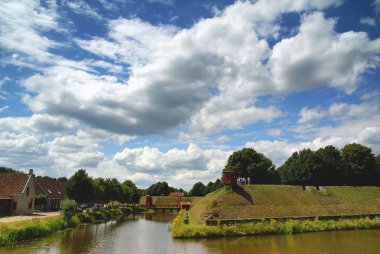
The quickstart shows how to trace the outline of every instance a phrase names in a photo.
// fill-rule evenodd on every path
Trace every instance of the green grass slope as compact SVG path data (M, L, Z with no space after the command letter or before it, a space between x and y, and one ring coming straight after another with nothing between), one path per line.
M299 186L275 185L249 185L241 187L234 191L231 190L221 189L209 194L195 203L192 207L189 212L191 220L196 223L204 223L206 219L246 219L276 217L311 216L346 215L357 214L380 214L380 187L367 187L335 186L323 187L323 191L318 191L313 187L308 190L304 190Z

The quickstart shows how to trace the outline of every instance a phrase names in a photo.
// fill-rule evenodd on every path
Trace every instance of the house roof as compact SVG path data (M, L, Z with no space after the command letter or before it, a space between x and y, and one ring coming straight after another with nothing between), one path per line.
M182 192L170 192L169 196L182 197L184 196L184 193Z
M64 183L54 180L42 178L37 178L35 179L36 183L36 195L40 194L45 195L49 198L64 198L65 191L64 184Z
M2 199L6 198L10 198L11 195L18 195L22 194L23 191L28 180L29 176L28 174L16 173L0 173L0 196Z

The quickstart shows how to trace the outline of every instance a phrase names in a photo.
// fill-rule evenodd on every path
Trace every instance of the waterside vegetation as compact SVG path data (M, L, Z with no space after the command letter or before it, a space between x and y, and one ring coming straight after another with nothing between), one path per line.
M56 233L56 232L70 228L74 228L81 223L91 223L102 222L112 220L122 216L127 216L132 213L130 208L126 208L122 209L118 209L102 210L91 213L86 212L84 213L78 213L68 218L63 215L47 218L41 218L25 221L21 221L5 223L0 223L0 246L14 245L18 245L23 242L36 239Z
M223 224L219 224L216 226L208 226L204 224L197 224L190 221L187 210L181 210L173 222L171 230L173 238L200 238L215 237L238 236L254 235L277 234L290 234L308 232L313 232L339 230L366 229L380 228L380 217L370 218L347 219L329 220L293 220L279 221L275 220L256 222L233 224L229 225Z

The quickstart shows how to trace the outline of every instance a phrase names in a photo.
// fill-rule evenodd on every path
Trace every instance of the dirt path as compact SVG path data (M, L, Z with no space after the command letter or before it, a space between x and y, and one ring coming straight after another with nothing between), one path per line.
M0 217L0 223L4 223L18 221L29 220L37 218L44 218L51 217L59 215L59 212L40 212L36 213L32 214L34 215L16 216Z

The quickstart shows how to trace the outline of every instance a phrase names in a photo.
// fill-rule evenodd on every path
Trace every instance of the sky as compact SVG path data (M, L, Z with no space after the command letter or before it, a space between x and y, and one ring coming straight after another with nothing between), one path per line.
M82 167L93 177L115 177L121 181L131 178L141 189L159 181L166 181L172 186L189 190L194 183L200 181L206 184L219 178L230 154L245 147L251 147L268 157L279 167L293 152L308 148L315 150L330 145L341 148L346 144L355 142L371 147L376 156L380 151L380 0L282 0L234 1L158 0L134 1L130 0L54 1L0 0L0 165L20 170L34 169L36 174L54 177L69 176Z

